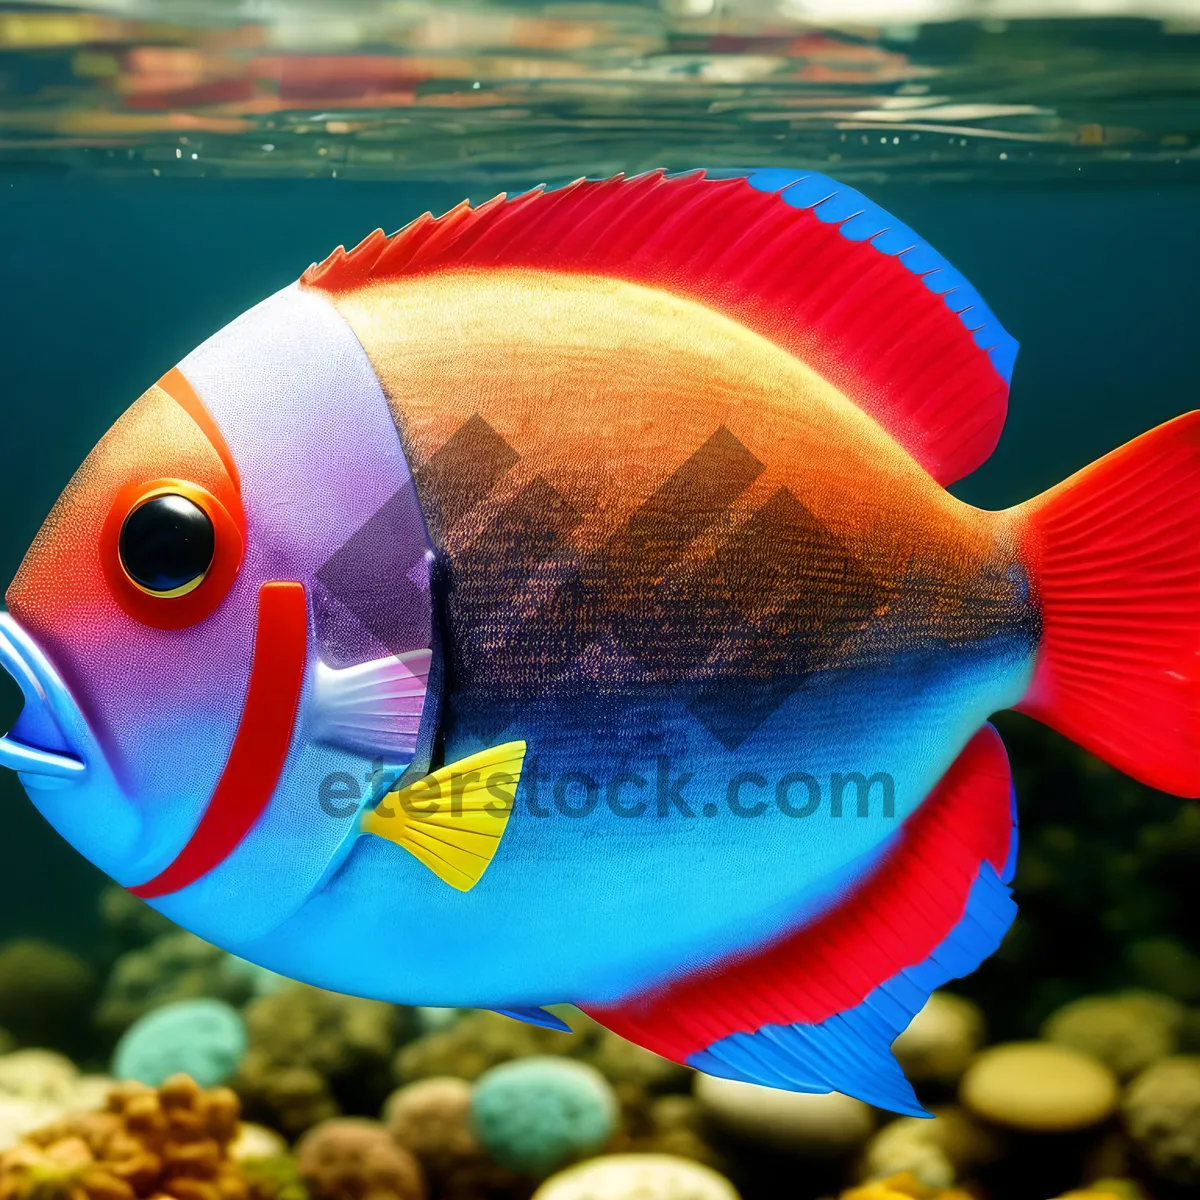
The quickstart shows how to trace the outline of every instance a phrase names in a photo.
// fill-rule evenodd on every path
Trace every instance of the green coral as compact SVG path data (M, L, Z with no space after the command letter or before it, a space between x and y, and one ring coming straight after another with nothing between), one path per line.
M126 952L116 962L106 982L95 1016L97 1026L110 1036L120 1034L146 1013L174 1002L203 998L221 1000L234 1006L242 1005L253 993L252 982L246 975L230 967L231 959L224 951L189 933L176 931L158 937L146 947Z
M1159 1177L1171 1183L1187 1187L1200 1184L1200 1056L1179 1056L1163 1059L1149 1067L1132 1081L1123 1097L1122 1112L1126 1129L1141 1155Z
M599 1027L581 1014L573 1012L566 1018L574 1031L570 1034L534 1026L489 1011L477 1011L466 1015L447 1028L425 1034L402 1049L394 1060L393 1069L397 1082L404 1084L427 1078L449 1076L473 1081L492 1067L512 1060L536 1055L557 1054L583 1055L595 1046L600 1032Z
M178 927L169 919L119 885L111 884L102 889L99 900L100 913L117 954L143 946L163 935L178 931Z
M309 1191L300 1175L297 1162L293 1156L284 1154L264 1159L254 1159L240 1164L240 1170L247 1187L249 1200L310 1200Z
M252 1001L244 1010L250 1045L233 1085L242 1097L248 1115L292 1135L341 1112L376 1112L391 1088L390 1063L399 1043L411 1032L412 1012L393 1005L351 997L291 983Z
M97 979L91 967L73 952L37 939L19 939L0 945L0 1023L20 1044L52 1047L74 1052L84 1047L89 1026L88 1018L97 990Z

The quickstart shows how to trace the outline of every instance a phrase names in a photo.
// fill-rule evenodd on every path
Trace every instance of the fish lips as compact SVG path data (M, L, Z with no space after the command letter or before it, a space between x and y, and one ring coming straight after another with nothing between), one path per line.
M83 742L92 740L78 707L60 676L43 653L9 613L0 611L0 663L21 689L25 704L11 732L0 738L0 766L14 769L26 788L57 789L82 783L88 772L88 765L80 751Z

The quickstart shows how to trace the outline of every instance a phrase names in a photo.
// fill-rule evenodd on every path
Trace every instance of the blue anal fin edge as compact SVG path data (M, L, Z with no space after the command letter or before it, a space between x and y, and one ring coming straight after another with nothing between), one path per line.
M688 1065L711 1075L792 1091L818 1093L837 1091L884 1109L912 1116L929 1117L889 1048L934 991L950 980L971 973L999 947L1017 912L1006 881L1011 875L1011 864L1006 862L1003 880L988 862L982 863L970 892L963 916L925 961L903 970L869 993L860 1003L817 1024L766 1025L753 1032L728 1035L688 1058Z
M568 1033L572 1032L571 1027L555 1015L544 1008L533 1006L520 1006L508 1008L496 1008L491 1011L534 1026Z

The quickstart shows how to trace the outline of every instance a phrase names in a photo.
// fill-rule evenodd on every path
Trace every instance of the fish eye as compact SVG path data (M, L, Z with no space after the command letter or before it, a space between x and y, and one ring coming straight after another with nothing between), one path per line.
M120 530L118 548L122 568L131 582L144 592L160 597L184 596L203 582L212 565L216 549L215 533L212 519L202 507L184 495L167 493L150 496L134 507L125 518Z

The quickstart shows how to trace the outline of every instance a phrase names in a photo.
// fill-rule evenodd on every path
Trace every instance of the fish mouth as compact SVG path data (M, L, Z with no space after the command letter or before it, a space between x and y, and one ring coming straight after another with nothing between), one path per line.
M0 766L14 769L26 785L47 788L81 782L87 773L87 764L75 751L71 734L81 722L79 711L64 682L39 648L9 613L0 611L0 663L20 688L24 698L24 706L10 734L0 736Z

